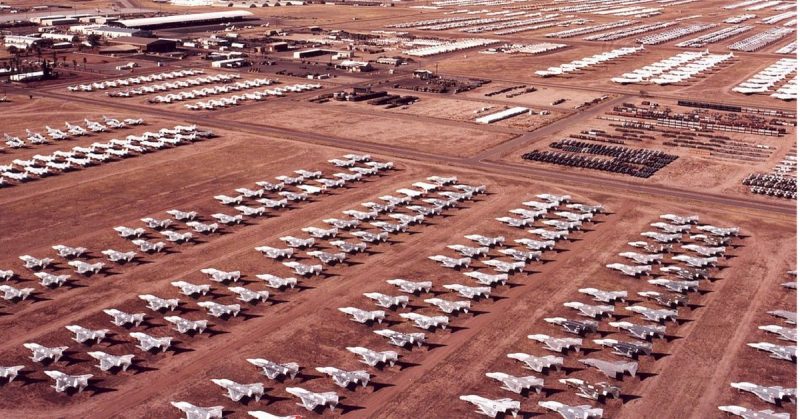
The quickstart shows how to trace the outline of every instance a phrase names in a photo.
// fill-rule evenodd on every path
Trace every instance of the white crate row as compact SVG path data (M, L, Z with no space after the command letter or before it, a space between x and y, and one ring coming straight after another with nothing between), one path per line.
M643 33L666 28L677 25L677 22L659 22L655 23L645 24L608 32L606 32L582 38L585 40L596 41L611 41Z
M710 54L706 52L685 52L651 64L633 71L611 79L612 82L621 84L648 83L663 85L678 83L689 79L713 68L720 64L733 58L732 53L726 55L718 54Z
M555 21L559 14L549 14L544 16L526 19L518 20L479 26L478 27L461 29L461 32L472 33L479 33L491 31L502 30L511 28Z
M781 54L793 54L796 52L797 48L797 43L796 41L792 41L792 42L782 47L776 51L776 53Z
M657 45L695 33L707 30L716 27L716 24L706 23L698 23L671 29L662 32L637 39L637 42L647 45Z
M762 19L761 22L767 24L775 24L783 20L789 19L797 16L797 12L791 11L792 12L787 12L776 15L770 16Z
M770 96L778 99L786 101L793 100L797 100L797 88L798 90L796 75L795 77L778 89Z
M754 14L742 14L744 15L739 15L728 18L724 20L724 23L735 24L737 24L756 17L758 16Z
M229 84L219 85L197 90L187 91L183 91L176 94L159 95L149 100L150 103L170 103L177 102L221 94L270 85L276 83L276 81L267 79L253 79Z
M677 43L676 46L681 47L686 47L699 48L704 47L709 44L718 42L722 40L730 38L751 30L754 26L746 25L738 25L734 26L726 27L717 31L710 33L691 39Z
M121 86L135 85L155 81L187 77L199 74L203 74L203 70L189 69L142 76L113 80L99 82L95 82L90 84L72 85L66 88L70 91L82 91L89 92L97 90L104 90Z
M257 92L247 93L219 99L210 100L205 102L201 101L193 104L187 104L183 106L190 110L215 110L239 105L242 102L251 100L256 101L260 101L265 99L270 96L283 96L288 92L300 92L322 88L320 84L296 84L292 85L283 86L272 89L267 89L262 92Z
M557 76L562 74L574 72L581 69L590 67L625 56L633 54L644 50L643 46L638 47L626 47L598 54L578 60L563 64L558 67L552 67L542 70L536 71L535 74L541 77L546 77Z
M640 21L636 20L621 20L619 21L582 27L564 30L562 31L545 34L544 36L550 38L568 38L612 29L625 26L629 26Z
M472 48L494 44L499 42L498 40L490 39L468 39L464 40L444 43L439 45L418 48L406 51L405 54L419 57L426 57L446 53L458 51Z
M238 74L218 74L214 75L163 83L143 86L133 89L122 90L114 92L107 92L108 97L128 97L146 95L151 93L162 92L179 89L229 81L241 78Z
M795 28L786 28L780 27L778 28L774 28L729 45L729 49L738 51L751 52L758 50L776 42L786 37L791 35L795 32Z

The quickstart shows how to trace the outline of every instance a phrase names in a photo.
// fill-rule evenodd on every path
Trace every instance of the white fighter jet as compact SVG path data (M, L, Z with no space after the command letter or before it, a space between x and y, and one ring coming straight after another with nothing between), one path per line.
M476 271L471 271L463 273L464 275L474 279L482 285L493 286L498 284L505 285L508 280L508 273L492 274L487 274L482 272Z
M579 338L557 338L542 334L534 334L526 336L530 339L545 344L544 348L553 352L566 353L571 350L579 352L583 343L583 340Z
M351 385L361 385L362 387L366 387L370 380L370 374L366 371L361 370L351 371L347 371L332 367L316 367L316 371L327 375L331 377L335 384L343 388L347 388Z
M68 262L68 265L72 266L78 274L86 275L91 274L96 274L103 270L105 266L102 262L90 263L85 262L77 260Z
M254 249L260 252L265 256L274 259L292 258L294 251L294 249L290 247L288 248L278 248L267 246L261 246Z
M295 277L280 277L270 274L259 274L255 276L261 280L265 281L267 286L273 288L278 289L293 288L297 285L298 281Z
M727 406L719 406L718 409L729 414L737 416L746 419L790 419L791 415L788 413L777 413L769 409L757 411L734 405L729 405Z
M149 352L155 350L159 350L162 352L166 352L171 345L172 337L163 337L159 338L140 332L132 332L128 334L140 343L136 346L145 352Z
M381 336L388 338L390 344L395 346L404 347L416 345L420 347L424 344L426 338L424 333L404 333L395 331L388 329L380 329L372 332Z
M203 301L196 304L201 307L206 309L210 315L220 318L227 317L236 317L240 313L241 307L239 304L234 304L226 305L210 301Z
M182 318L178 316L165 316L164 318L167 322L172 323L177 331L184 334L195 333L199 334L203 333L208 326L208 320L190 320Z
M624 301L627 299L628 295L627 291L623 290L617 291L607 291L601 290L594 288L582 288L577 291L583 294L589 295L593 297L593 300L608 303L614 303L618 301Z
M603 408L593 408L589 405L583 405L571 406L555 401L539 401L538 405L544 408L555 412L562 416L565 419L599 419L603 417Z
M178 402L172 401L171 405L182 411L186 415L186 419L222 419L224 406L203 407L197 406L187 402L179 401Z
M116 368L125 371L132 365L134 355L130 354L124 355L114 355L99 351L91 351L86 354L99 361L98 367L103 371L108 371Z
M70 348L66 346L56 347L46 347L36 343L29 342L23 344L24 347L32 352L31 359L35 362L42 362L49 361L55 363L63 356L64 351Z
M281 364L261 358L246 359L251 364L261 369L264 375L273 380L278 379L281 377L286 377L293 380L299 372L300 368L298 364L293 362L285 363Z
M394 351L384 351L380 352L361 347L347 347L346 350L361 357L363 363L374 367L380 365L384 365L393 366L398 359L399 355Z
M463 297L471 300L477 298L481 297L485 298L489 298L491 291L491 287L484 286L478 287L472 287L460 284L447 284L442 287L457 293Z
M416 327L426 330L430 330L439 327L443 329L446 329L449 323L449 318L446 316L429 316L411 312L412 313L401 313L398 315L402 318L412 321Z
M227 397L234 401L238 402L245 398L251 399L255 401L259 401L265 392L264 385L261 383L243 384L227 379L210 379L213 383L225 389L227 393Z
M257 291L252 290L242 287L228 287L228 290L237 295L237 299L244 302L248 303L261 302L267 302L270 296L269 292L265 290Z
M439 263L443 266L449 268L455 269L468 268L472 258L467 257L459 258L454 258L442 255L434 255L427 258L434 261Z
M301 399L301 401L298 405L302 406L308 410L311 411L315 410L318 406L327 407L333 412L338 404L339 396L334 392L327 392L317 393L298 387L287 387L285 391Z
M82 255L88 251L85 247L72 247L64 245L55 245L51 248L56 250L59 256L65 258L71 258L78 257Z
M69 375L57 370L47 370L43 372L55 381L55 383L52 387L56 389L57 392L64 392L71 388L75 388L80 393L89 385L89 381L93 376L92 374L76 375Z
M68 325L64 327L74 334L73 340L79 343L86 343L92 341L97 344L104 340L110 331L106 329L91 330L78 325Z
M541 356L541 357L523 353L512 353L507 355L507 357L522 362L526 368L539 372L554 370L560 370L563 365L564 358L551 355Z
M181 294L191 297L201 295L206 295L211 289L210 285L206 284L195 284L189 283L185 281L174 281L170 283L179 289Z
M520 394L524 391L534 390L537 394L540 393L544 385L544 380L535 376L530 376L518 377L500 372L491 372L484 374L489 378L494 379L502 383L501 388Z
M351 316L351 320L360 323L364 324L374 322L381 323L385 318L385 312L381 310L377 310L371 311L364 310L353 307L343 307L338 309L339 311L348 315Z
M126 313L116 309L105 309L102 311L112 317L112 323L120 327L124 327L128 325L134 326L138 326L144 321L145 317L145 313Z
M459 399L470 403L476 406L478 410L476 412L489 417L494 418L498 416L498 414L510 414L515 418L520 410L520 402L508 398L494 399L490 399L475 395L461 395Z
M316 264L313 265L309 264L305 264L298 262L290 261L292 262L282 262L283 265L293 270L297 275L304 276L317 275L321 275L324 269L322 265Z
M471 301L451 301L438 298L429 298L422 301L435 306L440 309L443 313L451 314L455 312L461 311L465 313L469 312Z
M205 268L200 270L200 272L206 274L210 280L217 282L237 282L241 277L241 271L224 271L214 268Z

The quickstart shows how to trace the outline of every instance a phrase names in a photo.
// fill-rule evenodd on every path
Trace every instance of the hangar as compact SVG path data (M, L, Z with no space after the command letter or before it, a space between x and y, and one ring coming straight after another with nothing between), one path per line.
M125 19L112 23L116 26L128 28L147 29L155 29L179 27L235 22L253 18L253 14L248 11L224 11L222 12L216 12L189 14L145 18Z

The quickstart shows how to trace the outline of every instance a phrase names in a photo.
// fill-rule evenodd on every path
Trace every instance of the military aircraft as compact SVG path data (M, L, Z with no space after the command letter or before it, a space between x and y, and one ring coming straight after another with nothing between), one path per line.
M658 326L640 325L627 322L621 321L619 322L609 322L610 326L627 331L632 336L642 340L650 341L656 338L664 339L666 335L666 326Z
M575 352L579 352L583 342L581 338L557 338L542 334L532 334L527 336L528 338L545 344L545 349L555 352L566 353L570 350L574 350Z
M662 323L667 320L677 322L678 314L677 310L671 309L653 309L642 306L627 306L625 310L641 314L645 319L653 322Z
M613 313L615 308L613 305L591 305L576 301L572 301L562 304L566 307L572 308L579 311L580 315L597 319L604 317L613 317Z
M730 384L730 386L739 390L749 392L766 402L774 404L779 404L785 400L796 404L796 388L786 388L779 386L763 386L747 382L734 382Z
M577 390L576 395L583 398L604 401L610 398L616 399L620 398L621 393L621 389L618 387L605 382L601 382L593 384L589 384L583 380L575 378L566 378L564 379L559 379L559 382Z
M556 401L539 401L538 405L542 407L555 412L562 416L565 419L600 419L603 415L603 409L599 408L593 408L589 405L570 406Z
M362 387L366 387L370 380L370 374L366 371L361 370L353 371L347 371L332 367L316 367L316 371L327 375L331 377L335 384L343 388L346 388L351 385L356 385L360 384Z
M535 376L530 376L518 377L500 372L491 372L484 374L488 377L501 382L502 384L501 388L520 394L524 391L533 389L536 393L540 393L544 385L544 380Z
M747 419L790 419L791 415L788 413L777 413L771 410L763 410L757 411L734 405L729 405L727 406L719 406L718 409L724 412Z
M438 298L430 298L422 301L435 306L443 312L448 314L452 314L453 312L462 311L465 313L469 312L471 301L451 301L445 300Z
M610 347L612 349L612 353L634 359L636 359L641 355L650 355L652 352L652 344L646 343L623 342L613 339L602 339L597 339L592 341L598 345Z
M338 309L339 311L351 316L351 320L360 323L364 324L372 322L376 322L380 324L385 318L385 312L381 310L369 311L360 309L353 307L343 307Z
M597 368L601 372L609 377L621 380L626 373L632 377L636 374L638 367L638 362L612 361L607 361L599 359L587 358L589 359L579 359L578 362Z
M619 301L624 301L627 299L628 295L627 291L623 290L619 291L607 291L601 290L594 288L582 288L577 291L583 294L589 295L593 297L593 300L608 303L613 303Z
M178 402L172 401L171 405L182 411L186 415L186 419L222 419L224 406L200 407L187 402L179 401Z
M56 389L57 392L63 392L70 388L75 388L80 393L89 385L89 381L93 376L92 374L76 375L69 375L56 370L47 370L43 372L55 381L55 385L51 387Z
M275 362L260 358L246 359L251 364L262 369L262 373L269 378L273 380L277 379L280 377L287 377L290 379L294 379L299 372L300 368L297 363L292 362L280 364Z
M132 364L134 355L130 354L124 355L114 355L99 351L91 351L86 354L99 361L98 367L103 371L108 371L114 368L118 368L125 372Z
M416 345L420 347L425 343L426 337L424 333L403 333L387 329L377 330L372 332L389 339L389 343L395 346L404 347Z
M516 417L520 409L520 402L508 398L494 399L490 399L475 395L463 395L458 398L474 405L479 409L476 412L489 417L496 418L500 414L510 413L514 417Z
M298 387L287 387L285 391L299 398L302 402L297 404L302 406L311 412L319 406L326 407L333 411L338 404L339 396L334 392L327 392L317 393Z
M541 357L523 353L512 353L507 355L506 357L517 360L525 364L526 368L539 372L548 371L554 369L558 371L562 368L564 359L562 357L558 357L551 355L541 356Z
M255 401L259 401L265 392L264 385L261 383L243 384L227 379L210 379L213 383L221 387L227 391L227 397L234 401L238 402L245 398L251 399Z
M797 356L797 350L796 346L783 346L765 342L759 342L757 343L748 343L747 345L759 350L769 352L771 358L772 358L796 362Z
M393 351L384 351L380 352L371 350L363 347L346 347L348 351L361 357L363 363L374 367L380 365L386 365L393 366L398 359L398 354Z
M582 336L592 333L596 333L599 325L596 321L588 320L573 320L560 317L556 317L552 318L545 318L544 321L548 323L558 325L568 332Z

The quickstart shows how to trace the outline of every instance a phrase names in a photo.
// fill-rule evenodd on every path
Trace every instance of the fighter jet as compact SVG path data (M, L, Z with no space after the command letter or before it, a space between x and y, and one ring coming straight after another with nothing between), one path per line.
M429 207L417 205L409 205L405 207L405 208L424 216L440 215L442 211L442 207Z
M194 321L182 318L178 316L165 316L164 320L175 325L175 330L181 333L186 334L193 333L202 334L208 326L208 320L194 320Z
M351 320L360 323L364 324L374 322L381 323L385 318L385 312L380 310L370 311L360 309L353 307L343 307L338 309L339 311L351 316Z
M369 223L370 224L381 229L382 230L390 234L394 234L404 232L408 230L408 225L401 223L397 224L380 221L374 221Z
M489 298L491 291L491 287L481 286L483 287L472 287L459 284L447 284L442 287L457 293L463 297L471 300L477 298L481 297L485 298Z
M533 370L540 373L546 370L560 370L563 365L563 358L550 355L543 356L541 357L523 353L512 353L506 356L509 358L517 360L525 364L526 368Z
M239 402L245 397L258 402L263 395L265 391L263 383L242 384L228 379L210 379L213 383L221 387L227 391L227 397L234 401Z
M145 315L144 313L136 313L134 314L126 313L116 309L105 309L104 312L113 318L112 323L118 326L123 327L127 325L138 326L144 321Z
M472 271L463 273L464 275L474 279L482 285L493 286L498 284L505 285L508 280L508 274L504 273L496 274L487 274L482 272L476 271Z
M681 216L673 214L663 214L659 216L661 219L665 219L673 223L678 225L691 224L696 224L699 220L699 216L695 215L687 216Z
M258 216L262 216L266 214L266 207L260 206L262 207L252 207L244 205L238 205L233 208L240 212L244 215L253 217Z
M48 132L48 136L55 140L62 140L68 138L68 134L58 129L52 128L48 126L45 127Z
M707 245L712 246L726 246L730 244L731 239L730 237L716 236L709 236L705 234L698 234L694 235L690 235L689 238L693 240L701 241Z
M635 252L623 252L618 254L618 255L632 260L640 265L650 265L655 263L660 264L664 256L660 254L643 254Z
M266 286L277 289L294 288L297 284L298 280L293 277L280 277L270 274L257 274L256 277L266 282Z
M572 221L554 220L543 220L542 224L554 227L557 231L575 231L580 230L582 225L582 221ZM566 236L563 237L566 238Z
M675 308L682 306L686 306L689 304L689 300L687 296L683 295L669 294L663 294L658 292L652 291L643 291L636 293L640 296L644 297L653 301L659 305L666 307Z
M59 371L53 370L47 370L43 372L55 381L55 385L51 387L56 389L57 392L63 392L71 388L75 388L80 393L89 385L89 381L93 376L92 374L78 375L69 375Z
M714 266L717 261L717 257L694 257L684 254L672 256L672 259L678 261L683 262L690 266L698 268L703 268L709 266Z
M682 237L682 234L678 233L671 234L654 232L648 232L650 231L641 233L642 236L650 238L658 242L663 243L671 243L679 241Z
M41 286L48 287L58 287L64 284L71 279L69 275L57 275L45 272L37 272L33 274L40 279Z
M796 362L797 356L797 350L796 346L783 346L765 342L761 342L757 343L749 343L746 345L762 351L770 352L770 357L772 358Z
M534 251L549 250L554 249L555 245L555 241L549 240L542 241L525 238L513 240L517 243L521 244L525 246L529 249Z
M228 290L237 295L237 299L244 302L248 303L261 302L267 302L270 296L269 292L265 290L257 291L252 290L242 287L228 287Z
M257 367L262 369L262 373L269 378L273 380L277 379L280 377L287 377L290 379L294 379L299 372L300 366L296 363L292 362L280 364L261 358L254 358L252 359L247 359L248 362Z
M717 236L727 237L738 236L741 230L737 227L723 228L725 227L718 227L710 225L704 225L696 227L699 230Z
M659 326L639 325L628 322L609 322L610 326L627 331L632 336L642 340L650 341L655 338L665 339L666 331L665 326Z
M137 347L146 352L149 352L155 349L159 349L162 353L169 349L172 341L172 337L165 337L157 338L147 334L139 332L132 332L128 334L133 338L137 340L139 343Z
M509 217L498 217L494 219L509 226L519 228L523 228L532 226L535 222L535 220L531 218L519 218Z
M15 276L15 274L13 270L0 270L0 280L5 281L7 281L11 279Z
M146 231L142 228L130 228L123 226L118 226L113 228L120 236L120 237L128 239L134 237L141 237Z
M364 242L358 242L354 243L341 240L334 240L329 242L333 246L337 247L342 251L346 253L356 253L365 252L367 248L367 244Z
M366 212L355 210L347 210L342 213L350 216L359 221L363 221L375 219L379 216L379 211L372 211Z
M427 303L435 306L443 312L448 314L452 314L453 312L462 311L466 314L469 310L471 305L471 301L451 301L445 300L438 298L431 298L422 300Z
M523 262L527 262L533 260L540 260L542 253L541 251L522 251L518 249L512 248L500 249L498 252L509 256L516 261Z
M314 257L318 259L323 263L330 265L339 263L343 263L347 258L347 254L343 252L336 252L336 253L320 251L307 251L307 255Z
M370 380L370 374L366 371L361 370L353 371L347 371L332 367L316 367L316 371L327 375L331 377L335 384L343 388L348 388L351 384L356 385L360 384L362 387L366 387Z
M533 334L527 336L529 339L537 341L544 344L544 348L553 352L566 353L570 350L574 350L575 352L579 352L583 342L581 338L557 338L542 334Z
M380 329L372 332L381 336L388 338L390 344L395 346L404 347L416 345L420 347L424 344L426 338L424 333L404 333L395 331L388 329Z
M110 331L106 329L91 330L78 325L68 325L64 327L74 334L73 340L79 343L86 343L92 341L97 344L98 344L107 337L106 336Z
M165 243L160 241L156 242L149 242L145 240L140 239L136 239L131 241L131 243L139 247L140 251L147 253L155 253L163 251L166 245Z
M447 185L456 183L459 179L455 176L444 177L442 176L431 176L426 178L426 180L427 180L441 186L445 186Z
M194 284L183 281L174 281L170 283L179 289L181 294L192 297L192 296L205 295L209 292L211 288L210 285L204 284Z
M220 213L212 214L212 217L222 224L230 225L233 224L240 224L243 220L243 216L240 214L235 215L231 215Z
M525 262L507 262L497 259L493 259L489 260L481 260L481 263L488 266L493 267L495 271L505 273L522 272L525 267Z
M170 404L180 410L186 415L186 419L222 419L224 406L200 407L187 402L179 401L178 402L172 401Z
M356 231L351 233L351 235L358 238L364 242L370 243L385 242L388 240L388 233L383 232L376 234L370 232L364 231Z
M658 254L663 254L671 252L673 245L671 244L653 244L646 241L634 241L626 243L630 246L636 248L641 248L649 253Z
M538 210L534 211L521 208L516 208L508 211L511 213L520 216L525 219L534 220L544 217L548 212L545 210Z
M282 262L283 265L293 270L297 275L304 276L318 275L322 274L324 269L322 265L316 264L312 265L292 261L290 262Z
M614 306L608 305L589 305L581 302L574 301L570 302L567 302L563 304L566 307L572 308L579 311L581 315L597 319L604 317L613 317Z
M618 271L628 276L637 277L644 275L648 275L651 270L652 270L652 266L648 265L636 265L636 266L619 263L615 263L606 265L607 268Z
M596 333L598 329L598 324L596 321L588 320L572 320L559 317L555 317L553 318L545 318L544 321L548 323L558 325L568 332L582 336L592 333Z
M592 341L598 345L612 347L612 353L634 359L636 359L641 355L650 355L652 351L652 345L648 343L641 343L623 342L613 339L597 339Z
M58 253L58 255L64 258L73 258L78 257L82 255L88 251L85 247L73 247L62 245L55 245L51 247Z
M608 303L613 303L619 301L624 301L627 299L628 295L627 291L623 290L619 291L605 291L594 288L582 288L577 291L587 295L593 296L593 300Z
M520 410L520 402L508 398L494 399L490 399L475 395L461 395L459 399L470 403L476 406L478 410L476 412L489 417L494 418L501 414L505 415L506 413L510 414L515 418Z
M726 406L719 406L718 409L727 413L741 417L745 419L790 419L791 415L788 413L776 413L771 410L763 410L757 411L734 405L730 405Z
M339 397L335 392L329 392L317 393L298 387L287 387L286 391L296 397L300 398L301 402L297 404L302 406L308 410L311 411L315 410L318 406L327 407L333 412L335 408L338 405Z
M599 419L603 417L603 408L593 408L589 405L583 405L571 406L555 401L539 401L538 405L549 410L551 410L557 413L566 419Z
M505 241L505 237L501 236L489 237L476 234L472 234L464 236L466 239L477 242L482 246L491 247L502 246Z
M262 204L264 208L285 208L288 204L288 199L285 198L281 199L274 199L262 198L255 201Z
M98 367L103 371L108 371L115 368L118 368L125 372L132 364L134 355L130 354L126 355L113 355L100 351L89 351L88 355L99 361Z
M520 394L524 391L534 390L537 394L540 393L544 385L544 380L535 376L528 376L518 377L500 372L490 372L485 374L488 377L496 380L502 383L501 389L502 388L515 393Z
M624 375L627 374L633 377L636 373L638 368L638 362L608 361L597 359L587 358L589 359L579 359L578 362L594 367L606 375L612 378L621 380Z
M785 388L778 386L762 386L747 382L733 382L730 386L741 391L749 392L766 402L774 404L779 404L784 401L789 401L796 404L796 388Z
M555 241L568 238L569 231L565 230L549 230L541 228L536 229L528 230L528 233L534 234L539 236L546 240L555 240Z
M671 309L653 309L642 306L627 306L625 310L637 313L643 316L647 320L655 322L662 323L667 320L677 322L678 314L677 310Z
M255 183L264 190L268 192L279 191L283 189L285 185L281 182L277 183L272 183L268 181L259 181Z
M66 346L56 347L46 347L36 343L24 343L23 346L31 351L32 353L31 359L35 362L46 362L44 361L56 362L63 356L63 352L70 348Z
M306 227L301 229L302 231L307 233L313 237L318 238L331 238L335 237L338 233L338 228L334 227L329 229L325 229L314 227Z
M203 301L196 304L201 307L206 309L210 315L220 318L225 317L236 317L239 313L242 307L238 304L234 304L226 305L210 301Z
M692 251L701 255L701 256L708 257L718 256L724 254L726 249L724 246L711 247L692 244L680 246L682 247L680 248Z
M393 366L398 359L398 354L393 351L388 351L378 352L362 347L346 347L348 351L361 357L363 363L374 367L380 365L386 365Z
M669 266L658 268L662 272L674 274L682 279L691 280L708 277L708 272L706 269L692 268L685 268L677 266Z
M167 240L175 243L179 243L190 242L194 235L190 232L180 233L175 231L169 230L165 230L160 232Z
M28 255L23 255L18 258L23 261L26 268L33 270L38 269L42 269L46 268L51 265L55 261L51 258L36 258L32 256Z
M575 378L566 378L564 379L559 379L559 382L568 386L576 389L576 395L583 398L604 401L610 398L619 399L621 394L621 389L618 387L605 382L601 382L594 384L590 384L582 380Z
M411 294L422 293L429 293L432 287L432 281L426 281L414 282L403 279L398 278L396 279L392 279L385 281L389 284L398 287L400 291Z
M655 223L651 223L650 226L657 228L663 231L668 234L683 233L687 232L691 229L691 225L687 224L680 225L661 222L657 222Z
M789 324L796 324L797 318L797 313L784 310L774 310L767 313L770 315L784 319L785 322Z
M72 135L77 136L81 136L88 135L88 131L82 127L77 125L73 125L68 122L65 122L65 127L66 127L69 134Z
M5 379L7 384L8 383L12 382L25 367L22 365L13 366L5 367L0 366L0 378Z
M303 248L312 247L315 243L315 239L313 238L304 239L298 238L291 236L284 236L279 239L285 242L289 247L298 248Z
M399 307L404 307L408 304L409 300L408 296L389 296L384 294L378 293L372 292L374 293L364 293L363 295L368 298L374 301L376 305L387 308L392 309Z
M34 292L34 288L16 288L12 286L8 285L0 285L0 291L4 299L8 301L20 301L24 300L30 296Z
M166 299L147 294L137 296L143 301L147 302L147 307L153 311L175 311L178 307L180 303L178 299Z
M401 313L398 315L402 318L412 321L416 327L426 330L434 329L438 327L446 329L449 323L449 318L446 316L428 316L411 312L413 313Z
M210 280L217 282L237 282L241 277L241 271L231 271L227 272L214 268L205 268L200 270L200 272L207 275Z
M570 209L576 210L583 213L590 213L594 214L602 212L605 208L601 205L591 205L576 203L572 203L565 206Z
M655 278L657 279L648 280L648 283L655 285L661 286L673 292L685 294L689 292L699 292L699 281L683 281L671 280L664 278Z
M197 216L197 211L183 211L175 209L172 209L165 212L170 215L175 219L179 221L187 221L194 220Z

